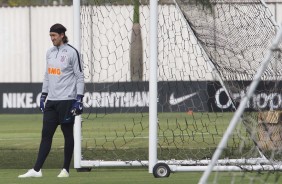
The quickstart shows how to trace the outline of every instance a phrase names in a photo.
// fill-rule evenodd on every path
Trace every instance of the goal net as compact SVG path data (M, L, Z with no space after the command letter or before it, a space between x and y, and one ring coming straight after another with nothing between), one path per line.
M148 128L149 91L149 4L143 4L139 5L139 20L134 24L134 4L126 4L112 5L103 1L101 4L82 5L81 10L82 31L81 48L85 67L84 71L86 78L86 92L84 97L86 112L83 116L82 131L82 155L85 160L122 161L136 161L148 160L148 142L149 132ZM189 30L185 21L174 4L163 4L159 7L158 66L158 86L159 152L158 159L162 160L171 159L185 159L192 158L197 159L209 157L212 153L227 124L228 120L221 120L221 116L227 119L231 118L231 113L223 113L218 109L214 110L208 105L213 98L212 94L221 89L220 84L213 80L212 70L207 64L202 51L193 35ZM132 44L140 44L139 48L143 49L134 51L136 55L141 55L136 59L131 61ZM142 72L139 79L132 79L133 69Z
M234 113L255 75L276 33L276 27L273 22L271 14L267 8L261 1L189 0L176 0L176 2L166 1L159 1L158 12L158 62L158 140L157 155L158 161L167 164L171 171L192 170L202 170L204 166L208 164ZM85 111L83 115L81 144L82 154L81 167L112 166L148 166L149 124L149 112L150 29L150 6L142 1L87 1L81 5L81 51L84 63L84 71L86 79L86 88L84 100ZM280 61L280 53L277 49L255 93L251 98L242 117L242 122L237 125L221 156L222 160L218 161L219 166L224 166L223 170L228 170L228 166L232 166L233 170L264 170L264 164L271 165L275 159L279 160L280 146L280 112L281 100L279 79L281 66ZM274 179L267 174L262 176L264 181L269 178L277 182L278 176ZM244 168L247 163L255 166ZM260 165L260 169L252 169ZM230 172L232 176L239 174Z
M226 148L220 148L223 154L220 157L225 157L225 152L233 139L234 134L239 136L237 153L227 157L235 162L234 167L229 168L232 171L265 171L264 176L257 173L251 175L247 172L236 173L232 172L228 173L231 183L247 181L249 183L277 183L279 180L279 172L274 172L281 170L281 124L281 86L280 82L281 78L281 43L275 47L272 45L278 28L272 18L272 16L266 5L262 1L234 0L188 1L176 0L181 11L208 57L216 68L228 92L235 107L237 107L249 89L251 82L257 80L258 84L246 103L244 108L244 112L240 115L240 119L242 127L248 134L242 134L241 129L235 128L227 142ZM215 165L214 170L228 169L218 161ZM263 63L265 65L264 72L257 78L256 73L261 70ZM217 183L219 179L226 180L218 174L214 180ZM255 155L267 160L254 159ZM255 161L255 164L250 166L248 161ZM269 65L265 64L266 58ZM241 154L243 159L239 159Z

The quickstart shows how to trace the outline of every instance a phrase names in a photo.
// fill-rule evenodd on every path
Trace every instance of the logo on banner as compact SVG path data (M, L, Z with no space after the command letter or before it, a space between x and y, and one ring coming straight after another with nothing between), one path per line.
M279 93L265 93L261 93L253 94L253 95L250 99L246 105L246 108L257 109L261 109L268 108L273 110L274 109L278 109L282 107L282 95ZM221 88L216 91L215 96L215 103L217 107L221 109L225 109L232 108L233 106L232 101L226 94L223 88ZM239 91L241 92L231 94L233 100L236 104L234 105L238 106L241 100L245 97L246 93L246 90Z
M172 93L170 97L169 103L171 104L169 105L176 105L185 101L189 99L190 98L191 98L197 94L198 93L192 93L181 97L175 98L174 93Z

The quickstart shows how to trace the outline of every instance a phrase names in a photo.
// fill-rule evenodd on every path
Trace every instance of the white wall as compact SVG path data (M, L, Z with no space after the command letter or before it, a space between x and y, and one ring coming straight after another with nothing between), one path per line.
M0 81L3 82L30 81L30 58L29 51L30 53L29 44L29 29L28 25L29 23L28 12L28 8L19 8L15 9L11 8L1 8L0 11L0 56Z
M274 17L274 18L278 24L281 24L282 22L282 0L270 0L266 1L268 7L272 13Z
M47 49L52 46L49 36L49 30L51 26L56 23L61 23L66 26L68 30L66 33L71 41L73 37L72 18L72 7L63 6L61 7L36 7L0 8L0 61L0 82L42 82L43 76L45 69L45 54Z
M45 56L47 49L51 47L52 43L49 36L49 31L51 26L56 23L60 23L64 25L67 29L66 35L67 35L70 41L70 44L72 44L73 38L73 18L72 7L63 6L61 7L35 7L31 9L31 49L31 60L32 64L31 68L32 74L31 82L42 82L43 76L45 69Z
M47 49L52 46L49 36L49 27L55 23L61 23L66 26L68 30L66 33L69 38L71 45L73 40L73 20L72 7L68 6L58 6L56 7L29 7L7 8L0 8L0 78L0 82L42 82L42 80L45 68L45 54ZM147 43L149 38L147 34L149 30L149 13L148 8L144 8L141 10L142 36ZM278 23L282 22L282 1L273 1L266 1ZM144 52L143 57L146 61L145 70L149 71L148 60L149 49L144 47ZM176 63L168 63L167 66L178 67L183 70L189 70L192 66L182 66ZM175 75L187 75L176 71L171 72L171 68L163 68L161 72L166 72ZM133 8L124 6L124 11L119 9L121 18L126 10L131 16L132 14ZM119 67L121 71L129 69L128 63L121 63L125 66L116 66L112 65L113 70ZM167 12L160 17L160 21L165 18L170 16L170 14L175 12ZM177 56L176 60L182 57L183 53L177 53L176 56ZM121 25L126 24L117 18L116 22ZM170 22L171 26L180 25L181 23ZM128 80L129 76L125 76L124 81ZM144 80L148 80L148 75L147 73ZM191 60L191 56L184 55ZM203 74L194 74L198 76Z

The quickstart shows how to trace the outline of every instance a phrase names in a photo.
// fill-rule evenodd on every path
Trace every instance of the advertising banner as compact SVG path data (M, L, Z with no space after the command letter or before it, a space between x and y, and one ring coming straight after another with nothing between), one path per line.
M238 82L238 90L231 94L233 101L228 97L219 82L211 81L183 81L179 82L171 81L158 83L158 112L185 112L189 111L200 112L209 112L234 111L234 104L236 108L240 101L246 94L246 88L250 83L250 81ZM149 82L121 82L119 83L102 83L86 84L84 96L84 112L89 113L138 112L148 112L150 100L149 95ZM40 113L39 109L39 105L42 83L0 83L0 113ZM280 85L271 82L265 83L259 85L255 93L251 98L247 105L247 110L259 109L276 109L281 108L282 104ZM276 92L265 92L268 88L272 87L276 84Z

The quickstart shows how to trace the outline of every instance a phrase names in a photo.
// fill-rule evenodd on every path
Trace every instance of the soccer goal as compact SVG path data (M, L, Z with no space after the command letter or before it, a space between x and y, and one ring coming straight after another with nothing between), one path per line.
M171 172L186 171L204 171L208 168L215 151L229 125L240 102L246 96L248 88L261 66L265 66L261 79L246 104L240 117L240 123L235 124L222 149L213 171L274 171L280 169L279 158L281 142L280 130L282 126L280 121L281 95L280 73L281 67L280 46L271 50L269 65L262 65L267 55L278 29L266 4L258 0L184 0L151 2L134 0L130 1L92 1L88 0L79 5L79 1L74 1L75 16L80 18L76 22L76 35L81 35L76 42L81 51L84 63L84 71L87 83L84 97L85 113L75 122L75 168L79 169L96 167L121 166L145 166L156 177L167 177Z

